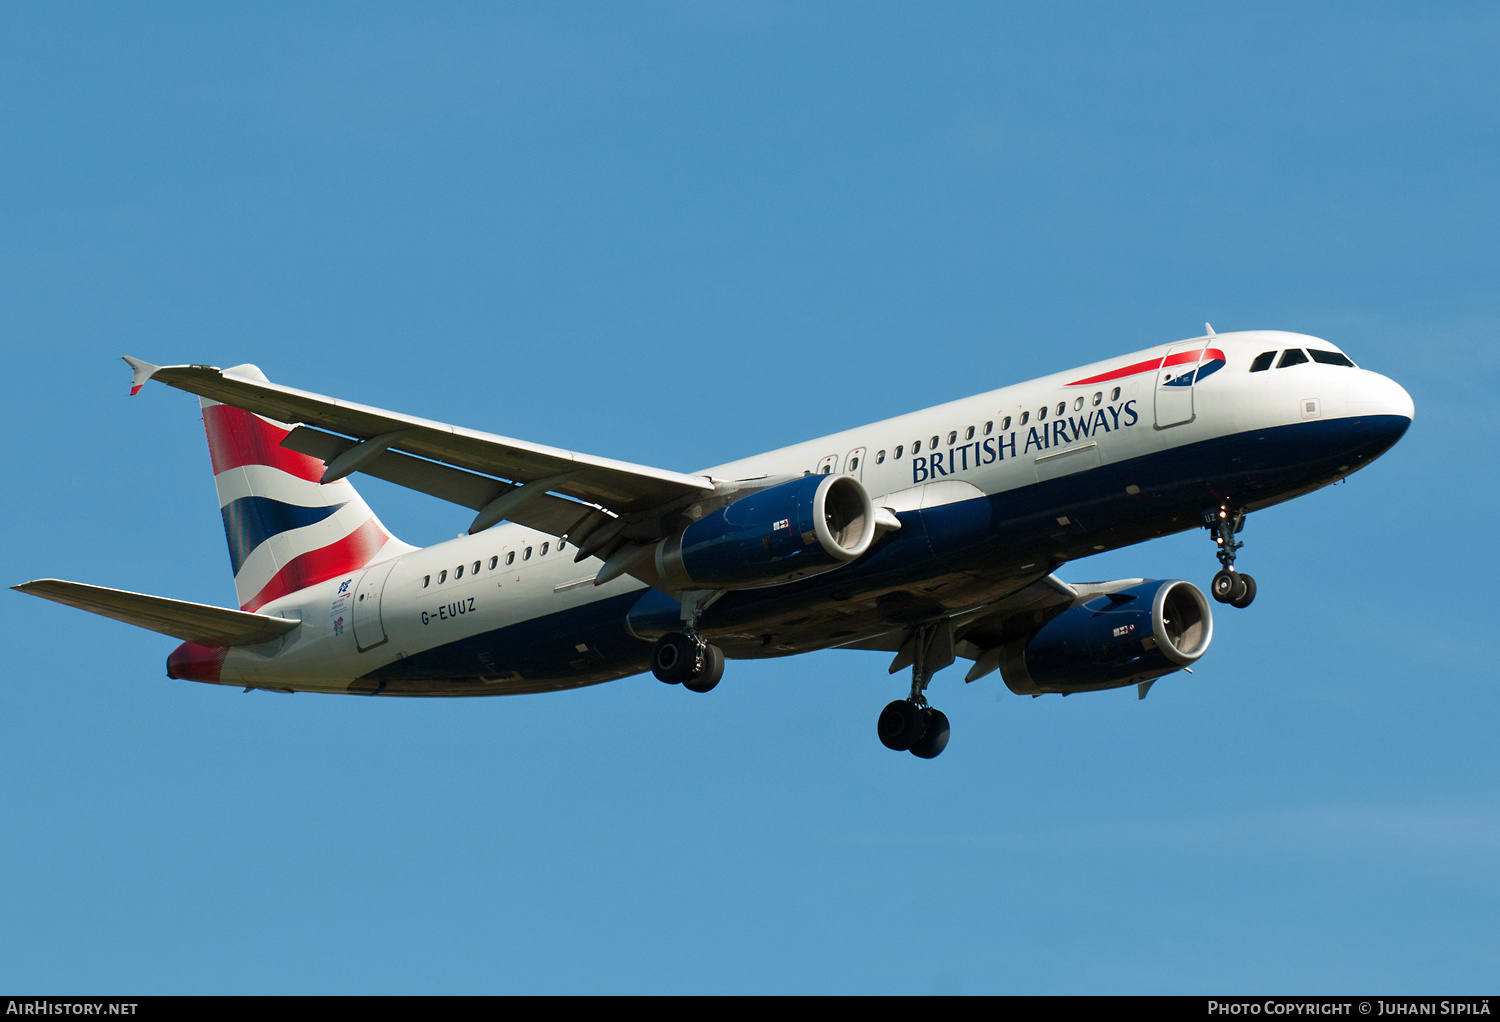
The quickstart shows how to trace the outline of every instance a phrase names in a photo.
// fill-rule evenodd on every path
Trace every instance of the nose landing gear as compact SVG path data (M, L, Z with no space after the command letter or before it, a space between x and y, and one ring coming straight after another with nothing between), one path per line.
M1246 515L1243 509L1232 510L1224 503L1217 507L1203 511L1203 526L1213 534L1217 547L1216 556L1221 565L1221 570L1215 574L1211 584L1211 592L1215 600L1239 608L1249 607L1257 592L1253 575L1239 573L1235 568L1236 552L1244 545L1233 538L1243 529Z

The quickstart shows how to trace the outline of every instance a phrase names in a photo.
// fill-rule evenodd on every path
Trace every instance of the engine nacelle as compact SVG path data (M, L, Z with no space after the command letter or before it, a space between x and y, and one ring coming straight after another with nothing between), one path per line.
M1007 686L1017 694L1064 693L1114 688L1150 680L1193 664L1208 648L1212 635L1212 614L1205 596L1196 586L1181 580L1151 580L1111 593L1094 597L1059 614L1031 635L1006 645L1000 656L1000 671Z
M876 523L873 504L865 488L851 476L811 475L752 493L710 514L657 545L656 567L668 584L677 589L740 589L775 585L831 570L864 554L873 541Z

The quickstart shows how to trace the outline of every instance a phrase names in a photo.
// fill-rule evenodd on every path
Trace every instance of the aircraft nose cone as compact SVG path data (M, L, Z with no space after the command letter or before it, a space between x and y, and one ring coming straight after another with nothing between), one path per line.
M1356 416L1397 416L1405 419L1408 426L1414 416L1414 403L1408 392L1396 382L1384 376L1372 372L1362 371L1358 380L1352 381L1348 396L1350 414Z

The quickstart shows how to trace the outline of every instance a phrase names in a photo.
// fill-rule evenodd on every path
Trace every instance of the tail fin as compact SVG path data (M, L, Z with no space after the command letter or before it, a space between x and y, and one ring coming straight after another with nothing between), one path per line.
M347 479L321 485L325 463L279 446L292 427L206 398L200 400L240 607L252 612L281 596L414 549L390 535ZM267 380L257 367L246 364L225 372L256 380Z

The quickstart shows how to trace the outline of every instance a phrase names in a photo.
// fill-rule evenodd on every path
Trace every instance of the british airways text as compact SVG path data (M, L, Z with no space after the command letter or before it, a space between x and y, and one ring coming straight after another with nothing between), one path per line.
M1031 426L1025 433L1015 431L952 447L946 451L912 458L913 484L1005 460L1008 454L1011 458L1072 443L1078 440L1135 425L1140 419L1133 398L1118 406L1108 406L1075 416L1063 417Z

